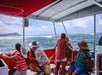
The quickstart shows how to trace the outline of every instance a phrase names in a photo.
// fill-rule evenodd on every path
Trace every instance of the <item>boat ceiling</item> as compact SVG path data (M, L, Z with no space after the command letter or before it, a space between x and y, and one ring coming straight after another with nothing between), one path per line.
M15 16L19 16L26 17L34 12L35 12L40 9L50 4L51 3L52 3L57 0L0 0L0 13L2 14L6 14Z
M24 17L33 19L37 19L49 21L54 21L58 22L63 21L70 20L83 17L90 16L94 14L97 14L102 13L102 8L93 3L94 0L4 0L0 0L0 13L3 14L7 14L11 15ZM102 0L95 0L97 2L101 4L102 4Z

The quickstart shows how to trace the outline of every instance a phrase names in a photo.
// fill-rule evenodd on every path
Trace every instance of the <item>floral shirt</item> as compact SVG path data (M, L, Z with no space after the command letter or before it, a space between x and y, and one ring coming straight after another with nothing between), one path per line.
M80 67L87 68L87 63L86 65L85 59L89 58L87 57L91 58L94 56L88 52L90 51L85 51L82 53L83 54L79 56L80 52L80 50L76 56L75 62L75 66ZM86 53L85 54L85 52L86 52Z
M34 53L39 64L41 66L46 63L49 63L50 62L46 55L43 51L38 48L37 51L36 49Z

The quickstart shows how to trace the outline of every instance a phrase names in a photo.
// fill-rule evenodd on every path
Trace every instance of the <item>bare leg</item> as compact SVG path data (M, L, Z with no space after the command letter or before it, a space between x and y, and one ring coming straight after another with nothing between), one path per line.
M61 67L62 75L65 75L65 71L66 61L65 62L61 62L62 68Z
M57 75L58 75L58 71L60 66L60 62L56 62L56 66L54 74Z
M72 70L68 69L68 75L72 75Z
M78 75L76 71L75 71L71 74L74 75Z

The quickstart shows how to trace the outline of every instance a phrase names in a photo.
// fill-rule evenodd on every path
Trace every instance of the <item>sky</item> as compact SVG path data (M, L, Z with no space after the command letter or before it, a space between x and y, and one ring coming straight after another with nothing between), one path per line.
M70 34L89 34L94 32L94 27L93 16L89 16L87 17L86 17L78 19L66 21L65 20L64 24L67 30L67 33ZM29 26L27 27L25 27L25 35L48 35L55 34L53 24L52 22L45 21L35 20L33 19L29 19ZM0 15L0 34L12 33L16 32L22 35L23 33L23 26L22 28L23 23L22 22L22 18L15 17L9 16ZM97 17L97 25L96 27L97 33L102 33L102 14L98 14ZM56 32L57 34L61 34L61 33L65 32L64 28L62 24L63 23L55 23Z

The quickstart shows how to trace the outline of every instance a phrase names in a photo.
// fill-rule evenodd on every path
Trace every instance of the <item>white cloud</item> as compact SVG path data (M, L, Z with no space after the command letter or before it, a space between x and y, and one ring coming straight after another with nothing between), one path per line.
M93 18L92 16L91 17L85 17L85 18L76 19L76 20L68 21L66 24L68 23L70 25L71 24L72 27L87 28L90 25L90 22L92 22ZM69 22L69 23L68 22Z
M102 19L99 19L98 22L98 24L102 26Z
M49 27L45 26L41 26L41 30L42 29L46 31L48 31Z
M4 24L8 25L17 26L22 25L22 18L10 16L0 15L0 19Z
M30 25L29 27L25 27L25 31L33 31L34 30Z
M0 33L9 33L18 32L18 33L22 32L22 19L20 18L9 16L0 15Z

